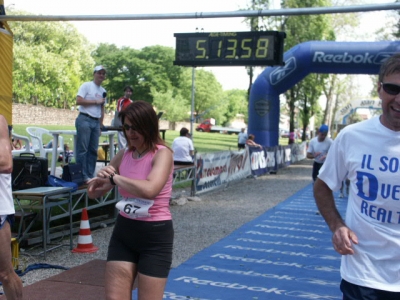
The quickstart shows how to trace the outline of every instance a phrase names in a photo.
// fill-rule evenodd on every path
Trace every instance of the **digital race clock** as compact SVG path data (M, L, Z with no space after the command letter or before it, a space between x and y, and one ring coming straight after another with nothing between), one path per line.
M174 65L189 66L265 66L284 65L283 60L283 56L284 40L286 36L285 32L271 31L253 31L249 32L222 32L200 33L175 33L176 41L176 48Z

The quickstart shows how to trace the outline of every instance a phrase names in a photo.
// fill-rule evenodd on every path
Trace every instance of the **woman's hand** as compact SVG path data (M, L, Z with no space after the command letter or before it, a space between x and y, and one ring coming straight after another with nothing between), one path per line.
M115 174L116 173L116 169L111 165L108 165L99 170L97 174L97 177L103 178L107 178L107 180L110 176Z
M97 198L102 196L106 191L110 190L113 186L112 186L108 177L102 178L104 177L97 177L90 179L88 182L88 186L87 190L88 192L88 196L91 198Z

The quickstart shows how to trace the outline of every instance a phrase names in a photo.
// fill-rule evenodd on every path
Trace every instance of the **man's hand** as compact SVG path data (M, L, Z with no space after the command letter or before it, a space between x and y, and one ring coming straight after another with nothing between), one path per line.
M332 241L334 248L339 254L344 255L350 255L354 254L353 244L358 244L358 239L355 233L346 226L341 226L335 230L332 237Z

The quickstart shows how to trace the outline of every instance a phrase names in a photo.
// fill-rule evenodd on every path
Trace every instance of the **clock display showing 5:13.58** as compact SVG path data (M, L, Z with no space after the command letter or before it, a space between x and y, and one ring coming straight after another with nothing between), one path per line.
M273 31L255 32L225 32L203 33L189 33L175 34L176 40L176 58L174 65L201 66L227 66L232 65L236 66L241 65L245 66L256 65L283 65L283 42L286 35L282 32Z

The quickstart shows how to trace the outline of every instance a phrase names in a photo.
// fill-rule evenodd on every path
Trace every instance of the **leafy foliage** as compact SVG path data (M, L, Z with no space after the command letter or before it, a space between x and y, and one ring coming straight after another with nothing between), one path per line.
M227 109L224 115L227 121L228 122L232 120L239 114L244 115L245 122L247 123L248 115L248 109L247 94L245 90L233 89L235 90L232 90L224 91L224 99L227 99L228 104Z
M214 118L220 123L218 124L223 124L226 120L224 113L226 110L228 103L227 99L223 99L222 87L215 77L213 73L202 69L196 69L195 90L195 101L194 110L197 118Z
M124 87L128 85L132 86L134 91L132 97L133 100L143 100L151 103L154 101L152 90L156 92L163 92L172 91L174 97L180 93L185 99L190 94L186 91L181 90L188 87L187 83L190 78L186 69L173 65L174 55L174 49L162 46L156 46L146 47L141 50L138 50L127 47L118 48L115 44L100 44L93 54L96 64L100 64L104 65L107 71L107 78L102 85L107 89L109 99L115 100L122 96Z
M184 99L179 93L174 97L172 90L170 90L164 93L158 92L154 89L152 89L152 93L154 98L153 104L158 111L163 111L163 118L169 121L184 120L190 120L190 116L191 108L186 99Z
M13 97L15 102L22 103L29 103L62 108L68 108L75 105L76 93L81 83L87 79L93 67L94 62L90 55L91 47L86 38L81 35L72 24L64 22L8 22L14 35ZM15 11L14 14L21 14L28 15L29 13Z

